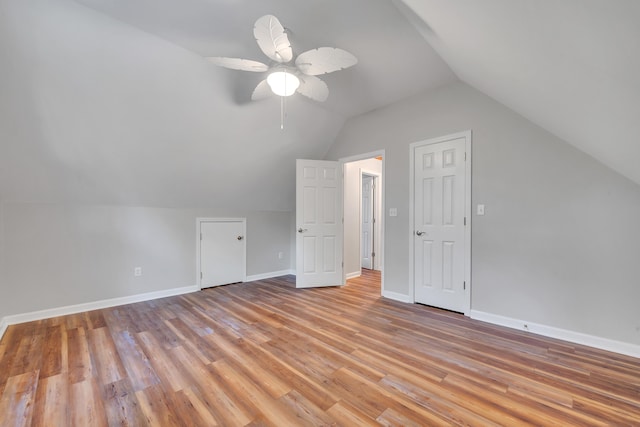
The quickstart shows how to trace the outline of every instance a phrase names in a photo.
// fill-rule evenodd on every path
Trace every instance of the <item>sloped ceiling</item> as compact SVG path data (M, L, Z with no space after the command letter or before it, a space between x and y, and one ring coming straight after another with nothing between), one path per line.
M454 74L394 5L385 0L312 0L301 2L271 0L0 0L0 53L5 59L0 74L0 200L24 202L74 202L179 207L223 207L231 210L288 210L294 207L295 158L322 158L347 118L396 101L420 91L458 81ZM330 87L330 98L321 105L297 95L287 98L285 129L280 131L280 103L276 97L259 102L248 101L254 86L265 76L217 68L202 57L216 55L265 60L253 37L254 20L267 13L275 14L288 29L295 53L322 46L337 46L352 52L360 61L355 67L322 77Z
M403 8L415 25L461 80L480 90L634 181L640 184L640 27L640 2L633 0L570 0L548 1L526 0L402 0L409 8Z
M0 0L0 139L0 200L24 202L66 202L164 206L209 206L259 210L290 210L294 204L294 158L322 158L347 119L432 88L463 80L640 184L640 142L640 2L629 0L481 0L259 0ZM314 103L298 95L287 99L285 131L279 130L280 105L277 99L249 103L250 93L263 76L217 68L202 58L217 55L264 59L251 34L255 20L266 13L277 15L288 30L295 54L319 46L337 46L352 52L360 61L355 67L325 76L331 95L325 104Z

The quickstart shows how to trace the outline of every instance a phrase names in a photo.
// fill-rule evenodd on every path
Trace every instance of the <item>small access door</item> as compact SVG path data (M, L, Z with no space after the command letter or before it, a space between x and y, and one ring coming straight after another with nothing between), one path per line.
M343 285L343 271L342 258L343 243L342 238L342 167L339 162L298 159L296 163L296 287L301 288Z
M246 241L245 237L246 223L245 218L233 218L231 219L199 219L199 273L200 287L205 288L246 281Z

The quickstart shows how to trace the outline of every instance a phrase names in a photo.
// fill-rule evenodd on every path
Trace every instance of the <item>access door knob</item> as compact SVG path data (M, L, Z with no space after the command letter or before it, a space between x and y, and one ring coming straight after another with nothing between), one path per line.
M243 239L243 236L237 236L237 240L240 241Z
M299 233L303 233L307 231L307 229L300 228L297 230Z
M414 233L418 236L421 236L426 233L422 231L417 231Z

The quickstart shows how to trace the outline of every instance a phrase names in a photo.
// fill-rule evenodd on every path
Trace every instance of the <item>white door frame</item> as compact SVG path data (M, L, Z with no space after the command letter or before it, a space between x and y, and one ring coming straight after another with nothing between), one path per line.
M361 209L360 209L359 232L360 239L362 235L362 193L363 175L370 176L374 178L372 182L376 185L381 185L381 173L370 171L366 169L360 168L359 196ZM372 250L376 254L372 261L372 270L376 270L376 264L378 265L378 269L381 269L382 261L382 254L381 249L376 252L375 249L376 245L381 248L379 240L376 244L376 239L380 240L380 236L376 232L377 223L373 223L373 241ZM374 203L372 215L377 221L380 221L384 211L376 207L376 205L381 208L380 200L378 200L377 194L377 190L374 186L373 195L374 193ZM360 269L362 269L362 256L360 256ZM360 252L362 252L362 247L360 247ZM379 228L382 232L382 227ZM362 245L362 240L361 242L360 246Z
M379 150L375 151L338 159L342 166L343 176L344 172L345 164L348 163L361 160L365 160L377 157L382 157L382 164L381 168L382 172L380 178L381 190L380 210L382 214L380 219L381 223L380 228L381 232L379 237L380 241L380 262L379 266L381 273L381 295L385 293L385 268L384 264L385 222L385 198L386 186L385 181L386 177L385 170L385 150ZM346 283L346 274L343 268L343 282ZM344 218L344 198L343 200L343 220ZM344 241L343 243L343 259L344 257ZM345 194L344 187L343 189L343 199ZM343 181L343 186L345 185L344 180ZM360 188L361 186L361 179L360 181Z
M430 139L416 142L410 144L410 175L409 173L410 187L409 226L409 241L410 245L409 268L409 275L410 297L411 301L415 303L415 277L414 266L415 246L413 237L414 229L414 193L415 189L414 180L414 172L415 149L422 146L444 142L455 139L464 138L466 155L465 170L466 177L465 188L465 209L464 209L466 221L465 234L465 250L464 275L466 284L465 295L465 305L464 314L469 317L471 309L471 232L472 225L471 204L471 195L472 189L471 185L472 159L472 130L461 132Z
M196 271L197 285L199 289L202 289L201 264L201 227L202 223L213 222L241 222L242 224L244 240L243 249L242 272L242 282L246 282L246 251L247 243L246 222L246 218L196 218Z

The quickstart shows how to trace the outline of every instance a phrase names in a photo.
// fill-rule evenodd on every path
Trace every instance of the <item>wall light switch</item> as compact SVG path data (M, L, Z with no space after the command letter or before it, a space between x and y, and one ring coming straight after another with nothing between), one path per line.
M390 208L389 211L389 216L392 217L396 217L398 215L397 210L397 208Z
M281 251L279 252L278 253L278 259L283 259L283 252Z
M135 267L134 270L134 275L135 277L139 277L142 276L142 268L140 267Z
M477 215L482 216L480 215L485 215L485 205L483 204L478 204L477 207Z

